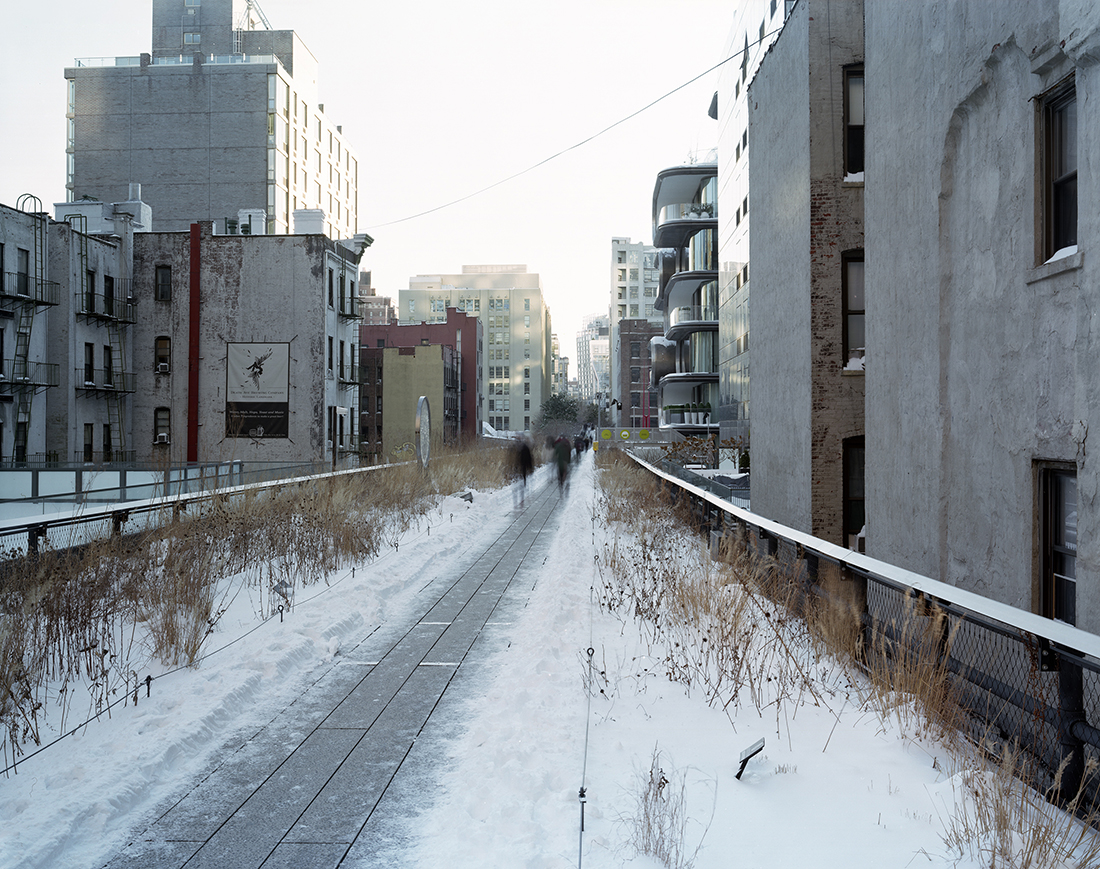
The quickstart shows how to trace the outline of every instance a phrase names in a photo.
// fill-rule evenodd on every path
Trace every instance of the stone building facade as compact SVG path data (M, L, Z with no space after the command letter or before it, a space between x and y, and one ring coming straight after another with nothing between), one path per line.
M1084 2L913 5L905 0L877 0L866 5L867 69L883 71L867 78L866 218L867 222L867 473L868 553L923 574L1084 628L1100 631L1100 516L1098 459L1088 434L1100 430L1100 348L1095 327L1100 265L1089 249L1100 239L1096 217L1100 186L1100 122L1088 109L1100 87L1100 7Z
M145 233L135 237L133 275L134 312L134 383L138 396L133 415L134 450L137 461L171 464L228 461L356 464L358 451L358 265L367 241L341 243L322 235L268 236L215 235L212 222L199 222L187 232Z

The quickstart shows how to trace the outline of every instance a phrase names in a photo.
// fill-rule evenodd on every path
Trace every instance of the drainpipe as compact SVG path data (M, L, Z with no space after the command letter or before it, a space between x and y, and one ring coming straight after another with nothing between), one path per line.
M189 334L188 353L187 441L187 463L198 463L199 386L199 328L200 296L201 278L200 225L196 223L190 226Z

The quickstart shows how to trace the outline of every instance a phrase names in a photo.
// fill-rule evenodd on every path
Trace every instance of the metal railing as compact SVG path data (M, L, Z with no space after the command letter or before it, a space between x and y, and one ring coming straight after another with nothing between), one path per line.
M1100 636L902 569L771 521L740 508L681 472L673 473L629 454L631 459L675 488L678 495L688 497L701 527L709 531L714 545L727 534L741 534L754 553L774 557L788 580L804 584L807 595L830 596L817 582L823 565L832 564L856 600L861 601L865 655L872 656L907 646L933 650L945 672L950 673L962 704L974 723L974 736L988 742L991 737L1019 745L1033 759L1033 783L1046 789L1055 784L1061 765L1060 793L1072 795L1083 778L1086 763L1100 757ZM1092 799L1097 800L1096 783L1088 783Z
M25 500L47 505L55 498L59 506L56 512L0 520L0 557L18 557L37 554L46 538L58 549L79 546L127 528L152 527L177 518L192 506L216 499L233 499L324 480L380 470L393 464L324 472L327 463L286 466L274 465L245 468L243 462L228 462L212 465L176 467L167 471L83 467L45 470L28 470L22 473L47 475L44 486L60 490L72 479L81 487L83 505L72 509L73 495L57 491L53 494L25 491ZM1 486L9 493L13 491L13 483L5 480ZM89 506L98 503L106 506Z

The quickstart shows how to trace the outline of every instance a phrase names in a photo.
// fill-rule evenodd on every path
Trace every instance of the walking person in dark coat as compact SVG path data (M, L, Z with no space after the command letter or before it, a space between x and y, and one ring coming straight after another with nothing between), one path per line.
M554 456L558 471L559 493L563 490L565 485L568 467L571 459L571 447L569 441L563 436L559 436L554 443Z
M518 504L520 508L524 507L527 478L533 472L534 466L532 451L525 438L519 435L513 458L515 471L520 479L518 490Z

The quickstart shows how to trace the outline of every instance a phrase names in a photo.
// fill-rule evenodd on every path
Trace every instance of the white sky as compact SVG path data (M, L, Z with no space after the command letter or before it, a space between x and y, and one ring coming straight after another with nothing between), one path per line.
M379 294L395 296L413 274L457 273L465 263L522 263L541 275L563 354L575 357L575 337L583 315L607 309L611 237L651 241L650 199L656 172L717 144L717 123L705 115L717 82L717 71L598 139L472 200L419 219L384 225L470 194L571 147L685 83L720 61L737 0L558 0L552 4L518 0L363 2L343 0L263 0L261 7L275 29L295 29L320 62L320 90L329 120L341 126L360 159L359 228L376 239L363 261ZM52 203L64 200L65 68L77 57L135 55L150 48L149 0L60 1L11 4L0 32L0 75L5 135L0 138L0 202L13 206L22 193L34 193L52 212Z

